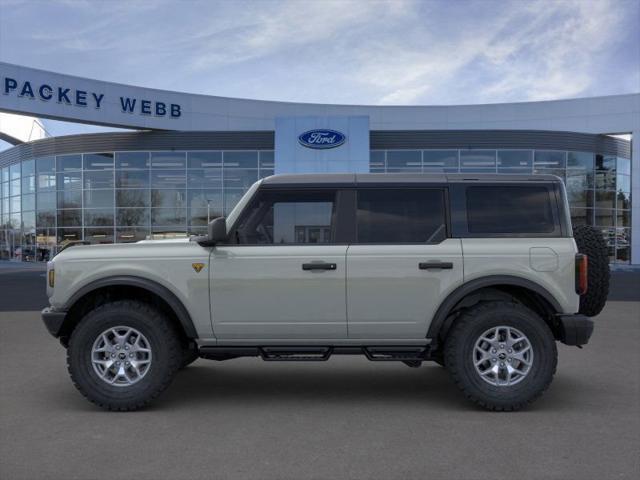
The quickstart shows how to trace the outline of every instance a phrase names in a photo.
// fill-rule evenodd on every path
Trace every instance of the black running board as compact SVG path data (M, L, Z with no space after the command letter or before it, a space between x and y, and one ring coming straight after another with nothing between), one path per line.
M324 361L328 360L332 353L332 347L261 347L259 349L261 357L265 361Z
M202 358L217 360L224 360L243 357L258 356L265 361L326 361L333 355L363 355L371 361L386 361L419 362L430 359L428 346L416 346L411 346L279 346L247 347L205 346L199 347L199 353Z
M370 361L421 361L427 359L427 347L417 347L413 346L405 347L391 347L364 347L363 352Z

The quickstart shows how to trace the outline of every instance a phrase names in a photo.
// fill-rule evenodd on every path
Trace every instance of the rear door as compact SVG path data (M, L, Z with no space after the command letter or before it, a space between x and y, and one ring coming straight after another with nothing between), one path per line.
M349 246L347 254L347 310L349 337L357 339L424 339L432 317L443 298L463 281L463 270L461 240L450 238L446 210L446 189L438 187L428 188L361 188L357 190L356 207L356 242Z
M230 233L230 245L216 245L212 252L211 285L211 304L214 333L219 340L260 339L301 339L346 338L346 243L339 243L337 228L338 208L338 195L335 189L328 188L320 190L283 191L266 189L259 191L242 213L237 225Z

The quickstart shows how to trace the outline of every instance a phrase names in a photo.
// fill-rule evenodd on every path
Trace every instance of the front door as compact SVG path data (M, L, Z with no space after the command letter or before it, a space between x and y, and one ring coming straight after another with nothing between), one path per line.
M361 189L357 193L356 242L349 247L347 257L348 326L350 339L424 339L432 317L443 298L463 281L463 259L460 239L448 238L445 205L445 192L443 188Z
M316 190L282 191L265 189L260 191L243 212L236 225L231 227L229 244L214 247L211 258L211 308L214 333L219 340L317 340L347 337L346 318L346 244L338 244L336 228L337 208L337 193L334 189Z

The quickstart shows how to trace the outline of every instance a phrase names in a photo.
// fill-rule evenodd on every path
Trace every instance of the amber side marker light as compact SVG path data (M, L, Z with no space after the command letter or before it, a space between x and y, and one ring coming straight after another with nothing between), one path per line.
M587 255L581 254L577 254L575 261L575 289L577 294L582 295L586 294L588 289L588 259Z
M50 269L48 273L48 283L50 288L54 288L55 280L55 271L54 269Z

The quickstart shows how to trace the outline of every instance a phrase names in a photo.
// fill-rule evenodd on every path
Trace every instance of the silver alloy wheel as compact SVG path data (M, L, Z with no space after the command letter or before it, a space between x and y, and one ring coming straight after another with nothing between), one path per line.
M106 330L99 335L92 346L91 359L94 370L100 379L112 386L123 387L133 385L142 379L149 371L152 360L152 352L150 343L144 335L134 328L123 326L117 326Z
M533 350L529 339L520 331L512 327L504 326L498 326L485 331L478 339L475 344L472 355L472 361L477 372L484 381L495 386L509 386L517 384L527 376L533 364Z

